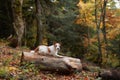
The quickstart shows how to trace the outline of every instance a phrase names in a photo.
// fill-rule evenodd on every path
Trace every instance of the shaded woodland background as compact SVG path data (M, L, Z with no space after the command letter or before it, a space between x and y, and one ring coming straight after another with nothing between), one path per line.
M30 49L33 49L40 44L51 45L54 41L62 43L61 50L60 54L63 55L71 56L97 63L105 67L114 67L112 68L120 67L120 9L116 7L114 0L61 0L10 0L1 0L0 3L0 41L3 42L7 42L7 46L8 45L14 48L19 47L26 47Z

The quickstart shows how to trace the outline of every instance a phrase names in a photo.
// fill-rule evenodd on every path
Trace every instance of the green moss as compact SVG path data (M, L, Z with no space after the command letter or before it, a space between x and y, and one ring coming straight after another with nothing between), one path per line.
M0 79L6 79L6 80L11 78L12 77L9 72L5 67L1 67L0 70Z

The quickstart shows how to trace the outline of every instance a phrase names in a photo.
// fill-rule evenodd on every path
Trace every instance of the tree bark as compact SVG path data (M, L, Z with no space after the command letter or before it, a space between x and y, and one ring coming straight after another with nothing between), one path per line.
M40 69L43 70L55 71L60 72L70 72L68 73L76 71L81 71L82 69L82 65L80 59L70 57L64 56L59 56L61 57L57 56L59 57L47 55L39 55L28 52L23 52L22 54L21 61L21 65L23 61L24 62L28 62L26 61L34 63L38 66L39 66Z
M24 32L24 26L25 28L24 22L22 16L22 10L23 0L12 0L12 4L13 18L13 26L15 30L17 36L18 44L17 42L18 47L20 47L22 43L22 39Z
M100 25L102 17L102 13L100 16L100 19L98 21L97 14L97 0L95 0L95 18L96 28L97 34L98 46L98 62L101 67L102 59L102 51L101 47L100 34Z
M102 11L103 17L102 24L103 22L103 30L102 28L104 40L105 46L105 50L108 58L108 43L106 33L106 21L105 23L106 10L107 0L104 0Z
M35 0L36 11L36 15L37 25L37 33L36 42L35 46L37 46L41 44L42 44L43 34L43 24L41 19L42 17L42 7L39 0Z

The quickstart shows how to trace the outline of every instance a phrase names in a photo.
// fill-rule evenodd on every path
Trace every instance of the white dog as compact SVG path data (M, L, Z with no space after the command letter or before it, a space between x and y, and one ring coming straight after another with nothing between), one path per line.
M41 45L37 47L34 51L31 51L31 53L39 52L37 53L41 54L48 54L52 55L59 56L58 53L60 49L60 43L56 43L50 46Z

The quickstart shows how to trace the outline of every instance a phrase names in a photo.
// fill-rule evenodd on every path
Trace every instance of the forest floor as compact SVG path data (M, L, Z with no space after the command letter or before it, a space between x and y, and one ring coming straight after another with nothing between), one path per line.
M12 48L7 46L3 43L0 43L0 80L99 80L101 79L96 79L96 77L98 73L99 68L97 68L93 65L90 64L90 65L93 69L90 71L84 71L84 70L80 72L77 72L65 75L66 74L61 73L61 74L59 73L46 71L42 71L34 66L34 64L27 64L27 62L24 66L20 66L20 60L22 51L29 51L29 49L24 49L26 48L20 49Z

